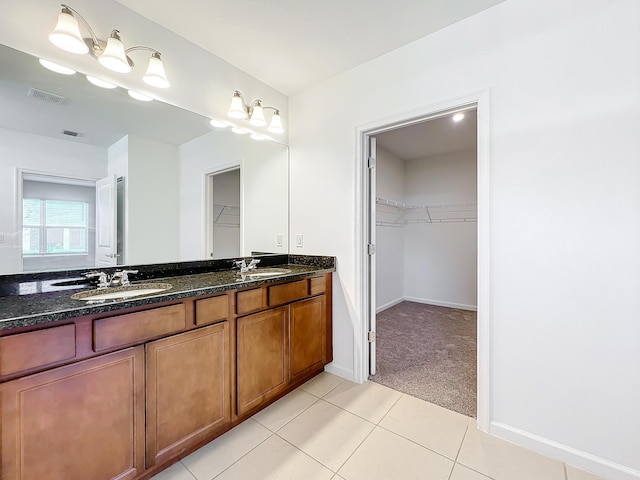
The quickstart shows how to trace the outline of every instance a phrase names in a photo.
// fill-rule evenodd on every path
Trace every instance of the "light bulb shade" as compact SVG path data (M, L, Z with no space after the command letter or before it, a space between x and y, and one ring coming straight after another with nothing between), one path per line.
M137 100L145 102L149 102L153 100L154 99L148 96L132 90L128 90L128 95L133 98Z
M88 75L86 75L86 79L92 84L98 87L108 89L113 89L117 88L117 85L98 78Z
M127 59L124 47L121 41L117 30L114 30L108 40L104 51L98 59L103 66L113 71L121 73L127 73L131 72L132 67Z
M257 100L253 108L251 116L249 120L249 124L256 126L263 126L267 124L266 120L264 116L263 109L261 102Z
M247 112L245 108L243 100L239 91L235 91L231 103L230 107L228 111L228 116L232 118L247 119Z
M152 86L160 88L168 88L170 85L165 73L163 63L161 59L160 53L153 53L149 61L148 67L143 77L144 82Z
M273 115L270 124L268 128L268 131L273 133L277 133L279 134L284 132L284 130L281 121L280 115L278 110L276 110Z
M71 11L64 7L59 15L57 23L54 29L48 36L52 44L68 52L76 54L83 54L88 53L89 47L84 41L80 32L77 20L73 15Z

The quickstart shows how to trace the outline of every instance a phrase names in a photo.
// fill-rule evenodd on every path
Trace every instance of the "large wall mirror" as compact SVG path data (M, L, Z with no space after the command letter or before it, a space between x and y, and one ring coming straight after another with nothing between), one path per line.
M37 58L0 44L0 266L0 274L199 260L288 252L289 147L269 140L259 140L212 127L204 117L155 100L148 102L132 99L124 88L104 89L91 84L83 74L63 75L44 69Z

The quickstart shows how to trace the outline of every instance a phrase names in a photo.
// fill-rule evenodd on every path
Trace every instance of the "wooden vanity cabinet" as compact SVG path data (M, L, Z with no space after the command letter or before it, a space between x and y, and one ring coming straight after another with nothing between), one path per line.
M237 319L236 335L237 341L236 349L237 365L237 414L241 415L253 409L283 391L288 386L288 307L280 307Z
M230 387L229 321L219 323L196 330L172 336L146 344L146 416L146 468L163 463L193 445L205 439L217 430L229 424L231 420Z
M290 304L289 333L290 350L289 359L291 381L323 367L326 362L326 302L325 295L316 297Z
M140 346L116 352L7 382L1 385L2 463L0 477L4 480L31 480L36 479L59 480L81 479L104 480L129 480L135 478L144 471L144 348Z

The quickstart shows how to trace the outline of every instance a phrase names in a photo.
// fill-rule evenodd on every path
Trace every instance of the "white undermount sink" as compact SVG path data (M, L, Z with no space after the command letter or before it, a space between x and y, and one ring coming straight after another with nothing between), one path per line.
M111 287L80 292L71 295L71 298L76 300L91 301L111 300L118 299L124 299L133 297L150 295L170 289L173 285L166 283L145 283L119 287Z
M291 273L291 269L279 268L268 268L258 268L247 272L243 274L251 278L267 277L272 276L282 275L286 274Z

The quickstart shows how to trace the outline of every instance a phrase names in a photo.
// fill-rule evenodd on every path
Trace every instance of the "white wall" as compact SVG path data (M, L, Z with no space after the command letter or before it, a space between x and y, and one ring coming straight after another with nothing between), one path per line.
M125 243L126 264L140 264L174 262L179 258L179 195L178 191L179 159L179 147L135 136L128 135L128 170L125 180L126 199L125 206L127 213Z
M360 332L363 317L356 288L360 274L356 257L356 214L357 128L415 112L428 106L487 89L490 93L490 202L489 325L491 330L490 413L491 431L616 479L640 478L640 349L640 323L635 315L640 281L640 161L640 28L640 3L634 0L511 0L290 97L291 129L291 233L305 233L303 253L336 255L338 270L334 278L334 361L330 369L348 377L354 375L354 332Z
M405 299L412 301L473 310L477 307L477 222L462 223L409 223L404 232L404 249ZM406 203L414 205L434 205L476 203L477 199L476 151L467 150L413 160L405 162L404 179Z
M0 206L0 234L5 239L0 245L0 274L15 273L22 271L22 261L19 229L21 228L21 219L16 218L17 204L17 166L23 169L44 173L50 173L88 179L97 179L106 176L106 149L5 129L0 128Z
M404 290L405 286L404 273L404 241L405 229L400 227L376 226L376 309L380 311L402 301L405 295ZM378 146L376 158L376 196L400 202L404 202L404 163L401 159ZM377 216L381 220L385 220L385 213Z
M272 142L256 142L245 136L233 134L226 131L213 131L180 146L179 198L180 212L180 261L204 259L205 250L204 219L205 186L204 175L237 166L241 166L241 254L249 256L252 251L288 253L288 147ZM276 234L284 234L284 241L281 247L276 246Z

